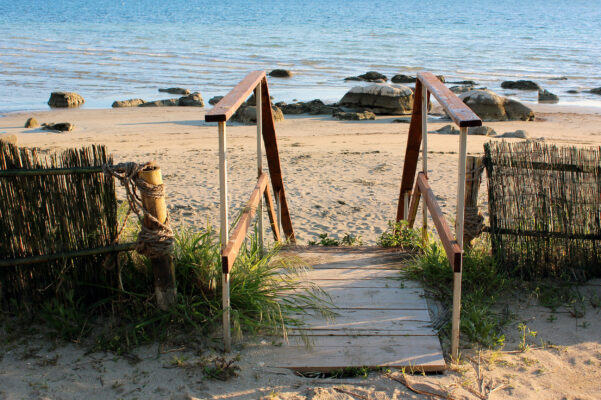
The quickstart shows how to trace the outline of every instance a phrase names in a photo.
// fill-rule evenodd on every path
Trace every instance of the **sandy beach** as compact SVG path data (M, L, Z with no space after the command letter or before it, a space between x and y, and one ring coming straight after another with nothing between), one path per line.
M236 346L236 354L240 353L240 377L224 382L206 381L195 368L174 367L174 357L189 362L216 353L189 343L173 343L164 348L155 345L136 351L139 363L109 354L86 354L86 349L74 344L53 344L35 335L25 343L9 336L0 346L0 399L151 398L183 399L196 398L230 399L282 398L287 399L424 398L381 373L373 373L366 379L339 380L309 379L297 376L289 371L266 368L264 362L269 355L268 347L259 339ZM374 121L338 121L329 116L302 115L276 124L285 185L293 224L299 243L306 244L323 232L339 239L346 233L362 237L364 244L373 245L396 212L408 124L391 122L397 117L379 117ZM20 146L36 147L49 153L69 147L97 144L105 144L118 163L155 161L161 166L166 187L168 207L174 224L202 228L208 223L218 225L219 202L217 126L204 122L204 110L192 107L81 109L10 113L0 118L0 134L16 135ZM479 398L468 390L482 381L497 389L487 399L597 399L601 397L601 320L598 308L588 303L584 318L573 318L567 309L557 312L555 321L549 321L550 311L538 305L534 299L507 299L507 307L519 317L507 329L508 341L503 351L465 351L462 365L455 366L443 375L413 377L411 381L432 390L447 391L454 400ZM601 141L601 109L558 106L532 105L537 114L537 121L486 122L499 134L523 128L531 139L559 145L598 146ZM256 127L230 124L228 130L230 214L235 215L247 200L256 180ZM456 197L458 135L430 134L429 139L429 173L431 184L444 213L453 221ZM23 128L25 121L32 116L41 122L72 122L76 127L73 132L59 133ZM529 352L515 352L520 339L517 324L524 321L538 334ZM482 154L484 142L501 139L480 136L468 136L468 154ZM601 296L601 282L592 282L581 289ZM486 213L486 183L480 187L481 210ZM429 130L436 130L450 122L429 122Z

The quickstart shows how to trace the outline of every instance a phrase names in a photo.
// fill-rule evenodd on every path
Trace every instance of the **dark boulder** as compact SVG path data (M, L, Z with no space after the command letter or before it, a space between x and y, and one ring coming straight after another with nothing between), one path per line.
M536 83L532 81L526 80L519 80L517 81L505 81L501 83L501 87L505 89L514 89L519 90L536 91L543 89Z
M373 82L385 82L389 79L386 76L378 72L374 71L369 71L364 74L357 76L360 78L364 80L364 81Z
M559 101L559 97L556 95L544 89L538 91L538 102L541 103L556 103Z
M179 98L178 103L179 106L186 106L203 107L205 106L204 101L200 93L198 92L194 92L194 93Z
M397 74L392 77L391 80L392 83L415 83L417 79L418 78L402 74Z
M48 104L49 106L55 108L59 108L78 107L85 102L84 98L78 94L73 92L52 92Z
M39 123L36 118L32 117L31 117L29 118L28 118L24 126L26 128L35 128L39 126Z
M208 100L208 102L212 105L215 105L225 96L215 96Z
M293 76L293 74L291 71L283 69L273 69L269 74L270 77L285 78L289 78Z
M190 94L190 90L185 88L173 87L175 88L162 88L158 89L159 92L163 92L171 94L177 94L186 95Z
M67 122L63 122L61 123L42 123L42 129L47 130L63 132L67 132L72 131L75 127L75 125L71 123Z

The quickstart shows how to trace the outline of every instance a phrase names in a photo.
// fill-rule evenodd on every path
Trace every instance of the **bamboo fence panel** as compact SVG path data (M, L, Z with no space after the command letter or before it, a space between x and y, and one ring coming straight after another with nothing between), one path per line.
M511 274L525 279L561 276L583 280L601 276L601 148L558 147L538 142L509 143L505 142L490 142L485 145L485 162L488 178L489 212L490 231L493 253Z
M35 256L48 255L112 245L117 233L117 207L114 180L106 177L102 172L84 172L61 174L44 174L44 168L73 168L99 166L105 163L112 164L112 158L102 145L69 150L46 157L38 149L20 148L0 141L0 171L20 169L40 169L40 175L14 176L0 176L0 259L9 260ZM61 301L71 292L76 298L87 302L96 300L106 295L106 290L101 287L110 287L115 274L104 267L107 254L62 259L29 265L0 267L0 303L32 305L41 304L45 299L56 298Z

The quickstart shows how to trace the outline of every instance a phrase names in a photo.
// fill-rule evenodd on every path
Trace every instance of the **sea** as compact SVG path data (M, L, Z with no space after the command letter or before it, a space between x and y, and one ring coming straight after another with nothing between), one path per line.
M197 0L0 0L0 112L48 109L47 102L51 91L76 91L86 99L85 108L107 108L115 100L134 98L153 100L169 97L157 89L178 86L201 92L204 98L225 94L250 71L281 68L293 71L293 78L269 78L270 90L276 101L309 100L318 98L328 102L336 101L357 82L345 82L344 78L375 70L390 77L396 74L414 75L419 71L425 70L444 75L448 81L475 80L477 84L527 102L537 101L537 93L500 89L501 81L523 79L535 81L548 90L560 96L560 104L601 106L601 96L586 92L601 85L601 0Z

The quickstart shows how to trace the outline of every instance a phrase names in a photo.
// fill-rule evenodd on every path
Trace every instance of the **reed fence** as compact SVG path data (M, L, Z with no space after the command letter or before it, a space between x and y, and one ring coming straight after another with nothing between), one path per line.
M492 142L485 145L485 165L488 177L490 233L494 254L512 275L524 278L565 276L582 280L601 276L601 148L558 147L538 142L509 143L505 142Z
M114 240L117 234L117 207L114 180L103 175L101 165L113 163L104 146L93 146L80 149L72 149L47 157L37 149L21 148L0 141L0 303L13 303L29 305L39 304L49 298L63 299L69 293L84 301L93 301L106 295L106 287L111 287L116 275L101 265L108 266L106 253L115 250Z

